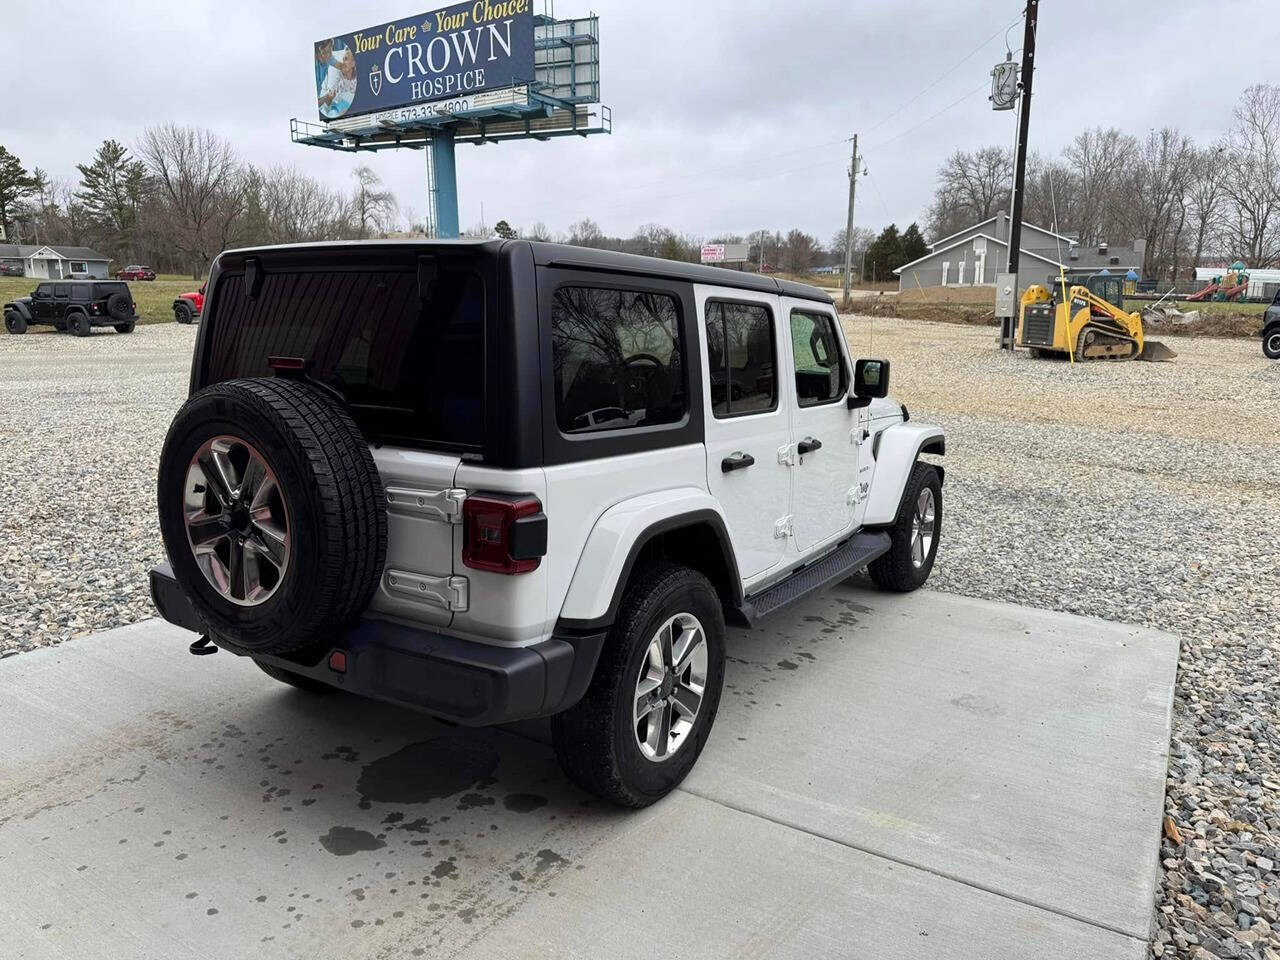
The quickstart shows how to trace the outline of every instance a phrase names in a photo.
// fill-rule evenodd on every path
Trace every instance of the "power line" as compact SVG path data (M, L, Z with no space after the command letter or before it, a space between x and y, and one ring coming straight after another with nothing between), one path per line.
M974 88L923 120L890 138L873 146L873 149L881 148L902 139L955 107L966 100L989 86L988 81L984 80Z
M967 54L898 108L884 117L869 129L868 133L874 132L886 122L899 114L975 55L990 42L1003 34L1016 23L1021 20L1023 15L1021 10L1018 15L1006 25L999 28L991 35L985 39Z

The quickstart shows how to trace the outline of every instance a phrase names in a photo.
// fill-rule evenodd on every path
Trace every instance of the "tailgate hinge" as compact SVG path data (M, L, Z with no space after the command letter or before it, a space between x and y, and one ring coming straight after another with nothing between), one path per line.
M386 499L389 511L419 515L449 523L461 523L462 506L467 494L466 489L454 488L439 490L425 490L388 486L386 490Z
M385 588L390 594L452 611L467 611L469 602L469 583L466 577L456 576L433 576L397 570L388 570L384 576Z

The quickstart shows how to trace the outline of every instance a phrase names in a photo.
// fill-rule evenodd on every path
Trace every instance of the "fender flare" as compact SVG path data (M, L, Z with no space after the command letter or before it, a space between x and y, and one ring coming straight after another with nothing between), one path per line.
M29 322L34 318L30 309L30 305L21 301L12 301L4 304L2 312L12 311L17 313Z
M709 527L718 541L729 575L732 602L736 604L742 601L742 586L726 523L718 502L705 491L695 488L680 488L634 497L612 506L599 517L587 538L561 608L559 627L566 630L597 630L611 626L621 602L623 591L641 551L656 536L683 528L704 525Z
M863 521L864 526L871 527L889 525L895 520L908 479L921 453L945 454L945 436L941 427L903 423L888 426L880 435L876 456L876 464Z

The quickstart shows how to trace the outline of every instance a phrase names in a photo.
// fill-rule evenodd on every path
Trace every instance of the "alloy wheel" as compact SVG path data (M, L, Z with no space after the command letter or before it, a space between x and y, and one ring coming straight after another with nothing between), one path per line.
M920 493L915 504L912 523L911 562L916 569L922 567L930 553L935 535L936 521L936 510L934 494L931 488L925 487Z
M207 440L195 453L188 468L184 493L184 518L188 541L197 563L210 585L226 600L241 606L255 606L269 600L282 582L289 563L291 547L288 511L275 474L261 453L241 438L223 435Z
M708 659L706 634L700 621L690 613L679 613L664 622L651 639L639 669L635 690L632 728L639 750L649 761L660 762L667 760L684 747L698 717L706 690Z

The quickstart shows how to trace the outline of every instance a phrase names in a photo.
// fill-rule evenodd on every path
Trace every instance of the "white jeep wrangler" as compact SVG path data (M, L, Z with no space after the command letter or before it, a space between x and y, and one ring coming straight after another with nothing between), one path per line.
M822 290L758 275L567 246L518 241L319 244L228 251L212 268L187 401L172 421L158 471L159 518L169 562L151 570L152 596L165 619L203 634L192 652L228 651L249 657L275 679L312 690L339 688L473 725L550 715L556 752L567 774L584 788L622 804L643 807L672 790L693 766L712 728L724 680L726 622L746 626L863 567L887 590L912 590L928 578L940 539L942 470L919 456L945 453L942 430L909 422L905 408L884 399L890 366L883 360L851 360L831 298Z

